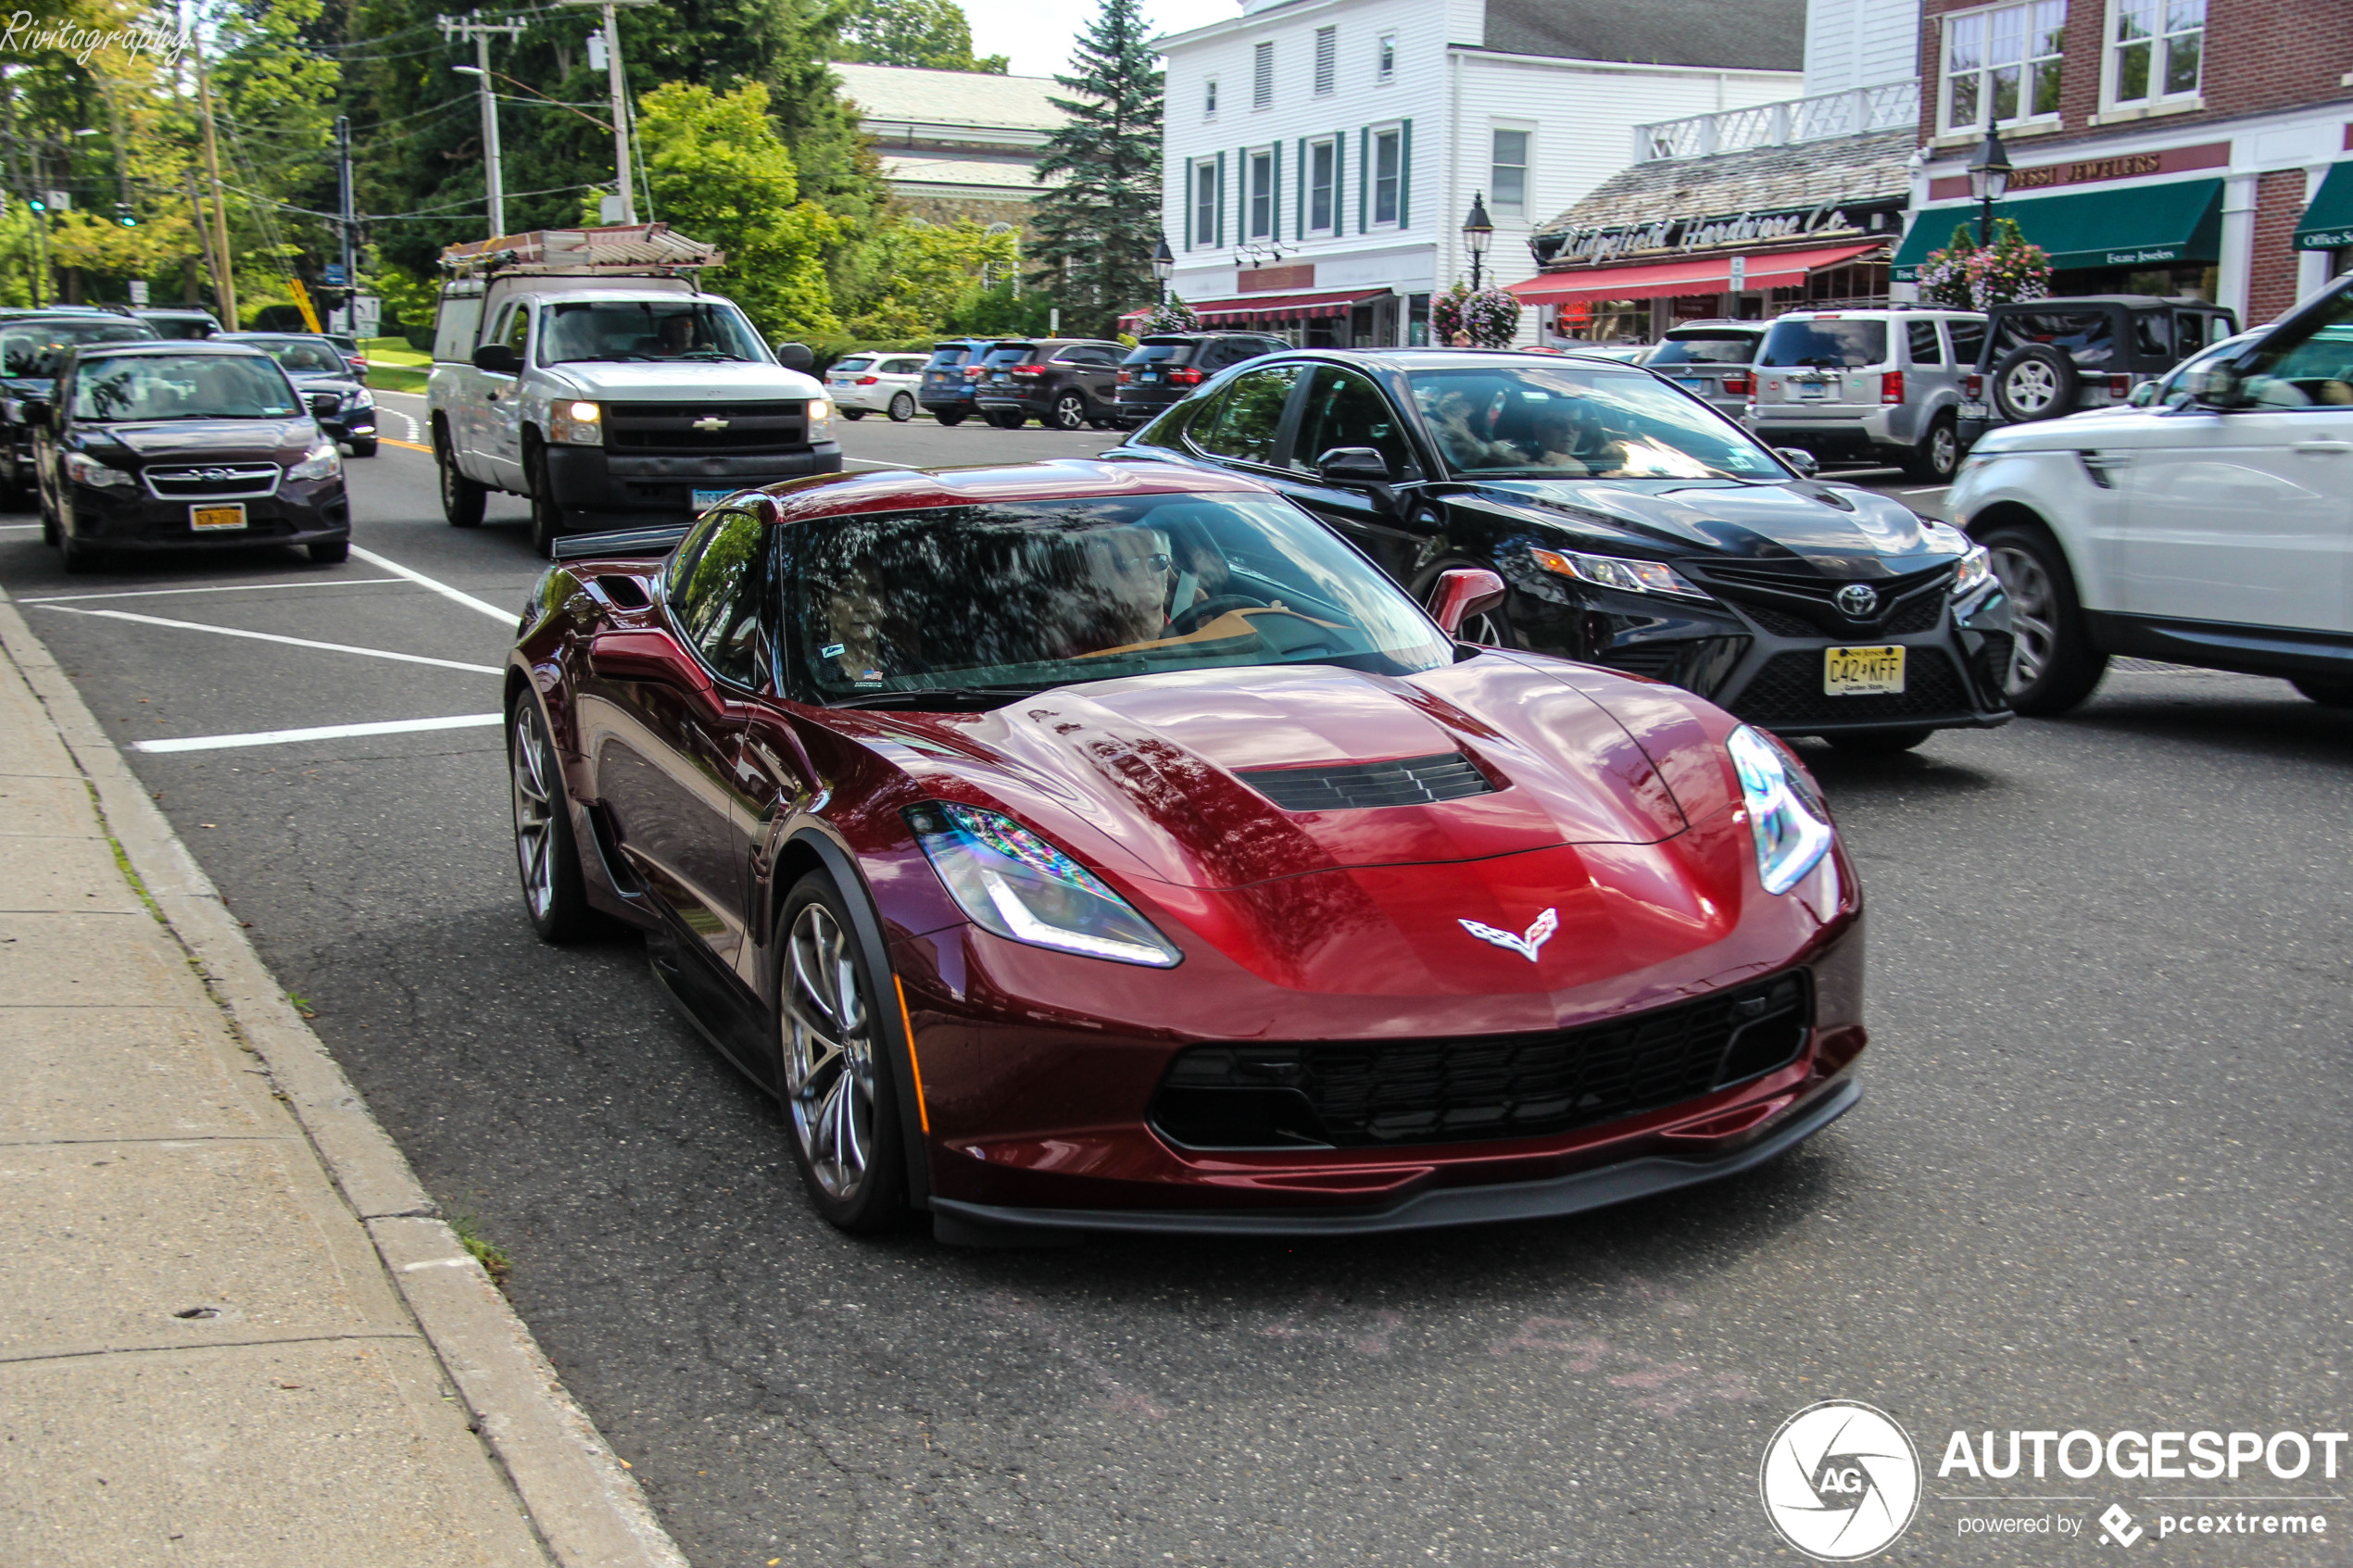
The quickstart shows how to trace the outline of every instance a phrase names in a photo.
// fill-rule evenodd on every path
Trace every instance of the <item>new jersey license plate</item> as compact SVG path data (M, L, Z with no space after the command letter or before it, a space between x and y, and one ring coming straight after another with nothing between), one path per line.
M1899 646L1832 647L1826 649L1822 690L1830 696L1898 695L1906 690L1906 647Z
M704 489L697 488L691 492L692 508L698 514L724 501L736 492L730 489Z
M243 530L247 526L246 509L243 503L198 506L190 508L190 526L194 532Z

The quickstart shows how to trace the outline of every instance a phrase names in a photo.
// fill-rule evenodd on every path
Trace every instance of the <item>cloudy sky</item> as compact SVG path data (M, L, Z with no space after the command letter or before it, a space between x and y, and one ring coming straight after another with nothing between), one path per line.
M963 0L972 29L975 55L1007 54L1014 74L1045 76L1065 69L1070 44L1099 8L1100 0ZM1154 27L1164 32L1181 31L1241 15L1240 0L1145 0L1144 12Z

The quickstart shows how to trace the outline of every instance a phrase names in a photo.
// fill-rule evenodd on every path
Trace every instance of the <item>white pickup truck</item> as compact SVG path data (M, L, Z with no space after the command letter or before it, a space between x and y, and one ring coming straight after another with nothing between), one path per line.
M736 491L842 468L829 405L803 345L766 345L733 301L700 290L695 272L723 259L714 249L650 224L619 228L541 232L447 247L428 389L429 418L445 516L456 527L479 525L489 490L530 499L534 546L545 556L563 533L684 521Z

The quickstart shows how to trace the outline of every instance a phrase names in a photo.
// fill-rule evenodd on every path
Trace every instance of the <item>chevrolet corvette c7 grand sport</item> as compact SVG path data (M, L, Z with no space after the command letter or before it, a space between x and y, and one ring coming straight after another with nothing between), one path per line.
M1429 612L1294 504L1250 480L1179 465L1065 461L1000 468L827 475L736 495L686 528L568 539L526 607L505 696L518 864L530 919L552 941L616 919L644 931L656 972L713 1045L783 1102L788 1139L814 1207L846 1230L882 1229L923 1210L945 1241L1065 1240L1094 1231L1355 1233L1569 1212L1744 1170L1804 1140L1855 1103L1862 1028L1860 890L1810 774L1780 742L1680 689L1559 659L1458 642L1451 631L1503 592L1492 573L1467 570L1440 583Z

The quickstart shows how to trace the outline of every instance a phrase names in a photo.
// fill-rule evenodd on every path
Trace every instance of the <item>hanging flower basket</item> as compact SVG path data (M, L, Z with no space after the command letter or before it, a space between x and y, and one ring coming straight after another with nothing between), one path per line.
M1152 333L1189 332L1201 331L1201 322L1193 310L1179 298L1171 295L1167 300L1154 307L1145 318L1141 327L1142 332Z
M1434 343L1440 345L1451 345L1458 333L1467 336L1473 346L1497 348L1508 346L1515 337L1522 307L1516 296L1502 289L1482 290L1474 295L1465 283L1459 282L1434 298L1430 311Z
M2047 297L2052 270L2047 254L2039 246L2026 242L2016 221L2002 218L1994 224L1994 243L1989 246L1978 246L1967 223L1957 228L1948 246L1928 254L1917 271L1917 281L1923 301L1950 307L1982 311L1994 305Z

